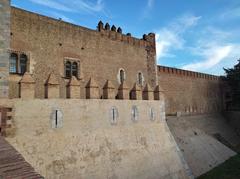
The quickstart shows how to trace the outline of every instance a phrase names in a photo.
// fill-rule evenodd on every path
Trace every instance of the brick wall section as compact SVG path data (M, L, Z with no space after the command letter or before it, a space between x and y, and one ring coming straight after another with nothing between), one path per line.
M221 81L219 77L212 75L205 74L201 73L178 69L169 67L162 66L158 66L158 78L160 86L163 88L165 96L166 108L166 114L175 114L176 112L180 112L184 114L197 113L209 113L221 110L222 108L222 99L221 90L220 85L221 87Z
M36 98L44 98L44 83L48 76L52 71L57 75L60 82L60 93L61 98L66 98L66 87L65 87L69 80L64 79L64 58L66 57L80 60L81 74L81 97L84 98L85 94L85 86L91 76L101 85L101 89L107 80L111 80L116 89L119 85L117 79L117 75L120 68L124 69L126 73L126 83L131 87L137 80L137 76L138 72L142 72L144 76L145 81L154 81L153 76L146 67L148 66L148 60L155 60L154 56L147 58L147 47L152 46L151 44L156 42L136 38L121 34L116 32L103 30L104 31L98 31L89 29L47 17L32 13L12 7L11 10L11 30L12 34L11 39L11 49L17 51L22 51L29 55L30 59L30 71L36 81ZM11 75L10 97L18 97L17 81L19 80L19 76ZM151 63L150 68L152 68Z
M153 87L157 86L156 85L157 79L157 73L156 56L156 47L155 38L155 34L151 33L147 36L146 35L146 40L149 42L146 49L147 49L147 67L148 77L150 77L148 81L149 84Z
M10 20L10 7L9 0L1 0L0 3L0 98L7 98L8 96L8 83L9 65L9 56L7 52L7 51L9 48Z
M43 177L35 172L31 165L27 163L20 153L17 152L4 138L0 136L0 178L13 179L26 178L43 179Z

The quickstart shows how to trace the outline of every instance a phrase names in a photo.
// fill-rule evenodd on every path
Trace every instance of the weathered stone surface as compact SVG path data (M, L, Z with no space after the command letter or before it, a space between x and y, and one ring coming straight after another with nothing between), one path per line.
M116 95L115 87L112 83L111 81L107 80L103 88L103 99L115 99Z
M29 101L22 100L15 103L16 136L8 139L13 144L32 162L37 169L49 177L72 178L127 178L185 178L186 174L178 150L165 123L158 122L165 118L165 114L162 100L158 101L148 101L82 100L39 100ZM188 72L180 75L182 71L172 68L168 68L168 72L157 71L156 58L155 35L151 33L144 36L143 40L136 39L130 34L126 35L111 31L109 25L105 30L100 22L100 32L70 24L15 8L11 8L11 23L9 23L9 14L6 10L0 12L0 23L11 25L11 46L6 48L19 52L30 53L29 58L28 69L36 81L36 98L66 98L68 87L70 87L70 98L100 98L101 94L100 89L103 89L107 78L114 84L108 87L107 95L103 92L103 98L115 98L112 86L118 86L118 75L119 69L124 69L127 83L132 85L137 82L136 75L141 71L147 84L143 91L143 99L154 100L154 93L150 86L154 87L158 83L165 89L168 113L195 114L201 111L205 113L221 109L219 81L211 79L206 75L194 76L198 73ZM9 75L7 53L5 49L8 38L4 44L0 35L0 58L7 59L0 64L0 93L11 98L19 97L18 81L22 78L19 74ZM65 77L64 62L67 58L80 61L79 69L80 89L75 80L70 81ZM50 129L49 125L53 123L59 108L63 111L61 129ZM129 99L129 89L124 82L118 89L118 99ZM115 117L115 113L119 115L114 127L110 121ZM6 38L10 34L9 30L5 28L0 30L1 34L6 32ZM155 99L161 99L161 91L158 87ZM131 120L133 114L138 116L138 120L134 121L134 127ZM156 121L148 119L153 115L159 117ZM60 73L57 77L53 74L49 76L52 71ZM51 120L47 117L53 113ZM134 105L137 110L132 111ZM136 94L136 99L141 97ZM7 0L0 1L9 3ZM26 86L26 90L31 88ZM5 105L4 101L0 101Z
M161 87L160 85L157 85L154 90L154 100L164 100L164 91Z
M98 99L100 98L100 94L99 87L96 81L92 78L90 78L85 88L86 88L86 98L89 99Z
M125 81L119 85L118 92L118 99L129 99L129 88L126 83Z
M44 98L45 91L44 87L44 83L50 71L58 70L61 77L64 77L64 61L66 58L77 59L80 61L81 71L81 98L86 98L85 84L91 76L97 81L100 90L108 78L114 86L118 87L117 75L120 68L124 69L126 73L126 81L131 85L136 82L136 75L141 71L147 83L154 87L158 82L165 91L166 105L167 114L176 114L177 110L183 114L187 112L184 110L190 106L194 107L193 113L216 111L221 109L221 103L220 82L217 80L212 80L213 76L204 74L190 72L173 68L169 68L164 72L158 66L158 72L156 72L156 60L155 37L152 33L145 35L143 40L136 39L116 32L107 31L103 29L99 32L61 22L15 8L11 8L11 31L13 35L11 37L11 49L18 51L31 52L29 67L30 71L34 76L36 80L36 98ZM18 84L16 83L18 76L10 75L13 81L9 81L9 94L10 98L18 97L19 93ZM60 98L66 98L68 81L63 78L59 78ZM116 39L110 39L111 34L116 35ZM8 91L8 86L4 86L5 92Z
M80 86L80 81L74 76L73 75L69 81L68 85L71 86Z
M240 142L240 138L234 129L230 127L230 126L221 115L199 115L195 116L191 116L171 117L167 117L167 122L170 129L188 164L195 177L199 176L210 170L236 154L236 153L226 146L226 144L222 144L226 141L233 146L239 146ZM216 135L222 138L223 143L220 142L219 139L215 138Z
M8 0L1 0L0 3L0 62L1 60L0 67L0 98L8 98L9 94L9 84L8 80L9 72L9 55L7 51L10 47L10 36L9 38L10 30L10 1Z
M48 85L59 85L60 84L58 79L54 73L50 73L50 74L45 84Z
M158 83L164 90L164 95L166 107L166 114L176 114L179 110L183 114L190 114L190 106L194 106L197 113L212 113L221 111L222 105L221 80L216 76L194 72L168 67L158 66Z
M26 72L23 76L21 80L20 79L20 83L35 83L35 81L30 73Z
M156 54L156 50L155 35L154 33L150 33L144 37L147 43L146 47L147 53L147 65L148 81L151 85L152 86L156 86L158 80L157 71Z
M147 83L144 88L143 91L143 99L146 100L154 100L154 95L152 87Z
M102 89L107 79L111 81L115 87L118 87L117 75L120 68L123 68L127 74L127 80L129 84L134 84L136 81L136 76L140 70L146 79L150 80L152 76L148 76L147 61L153 60L155 64L155 59L146 59L147 53L144 45L128 44L127 39L123 41L122 36L127 36L116 32L103 30L102 32L87 29L87 28L69 24L62 21L52 19L12 7L11 10L11 31L13 35L11 37L11 49L18 51L29 52L31 53L29 67L30 71L34 76L36 80L36 98L44 98L45 91L44 87L44 83L51 71L55 71L59 72L61 77L65 77L64 68L64 60L68 58L72 59L76 59L80 61L81 71L81 98L86 98L86 93L85 86L90 77L93 77L97 82L99 86L99 89ZM60 88L60 98L66 98L66 88L68 81L63 78L59 78ZM19 93L13 84L11 95ZM112 34L113 38L109 36Z
M33 99L35 96L35 81L31 75L30 73L26 72L22 78L19 83L20 87L20 97L23 99Z
M48 78L45 84L45 98L60 98L60 85L58 79L54 73L51 73Z
M141 100L142 98L142 91L140 87L138 87L140 86L136 84L138 83L135 83L131 91L131 99L137 100Z
M13 119L16 130L15 136L7 139L24 157L36 170L46 178L93 178L136 178L141 179L150 178L152 179L179 178L183 179L188 177L185 171L187 167L177 148L177 146L166 124L164 113L163 102L156 101L104 100L67 100L61 99L55 100L51 99L47 100L16 100L14 103L14 110ZM51 120L52 110L60 109L63 115L61 128L52 129ZM119 114L116 125L112 125L110 112L113 106L117 109ZM133 123L131 116L132 106L136 106L138 110L138 120ZM151 107L156 114L156 118L153 122L149 113Z
M71 79L70 79L67 87L69 95L68 93L68 96L69 98L73 98L78 99L80 98L80 81L74 76L73 75Z

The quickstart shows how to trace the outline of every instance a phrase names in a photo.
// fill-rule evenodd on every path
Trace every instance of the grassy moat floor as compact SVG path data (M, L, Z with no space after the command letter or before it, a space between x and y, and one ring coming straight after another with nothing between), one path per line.
M240 153L238 153L238 154L232 157L223 163L218 166L214 168L210 171L204 174L197 178L198 179L240 179Z

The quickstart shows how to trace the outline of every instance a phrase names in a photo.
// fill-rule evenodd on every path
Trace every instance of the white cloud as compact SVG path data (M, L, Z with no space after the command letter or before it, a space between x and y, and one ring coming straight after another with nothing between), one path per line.
M229 9L227 10L220 15L220 18L224 20L226 20L240 18L240 7L235 7L237 8Z
M169 59L168 64L175 65L181 68L189 70L197 71L219 75L223 75L223 67L227 68L231 68L236 62L236 60L240 58L240 44L238 41L239 37L239 28L235 22L234 27L225 25L227 20L235 20L240 19L240 6L235 6L235 7L219 14L213 18L209 17L202 20L200 16L195 16L191 14L186 14L175 19L164 27L156 31L156 43L157 57L158 63L162 63L164 58ZM173 64L177 60L179 60L179 63ZM191 28L197 25L197 28ZM171 57L174 57L171 62ZM186 59L179 59L182 57ZM200 23L199 22L200 18L201 19Z
M186 14L182 16L181 16L175 20L175 21L170 24L170 28L174 30L175 32L180 33L184 32L191 27L197 25L198 22L201 18L201 16L195 16L191 14Z
M186 14L176 19L171 23L167 25L167 27L162 28L156 32L156 46L157 56L158 62L161 57L171 57L175 55L170 54L170 51L173 50L178 49L182 49L184 45L185 41L183 38L183 34L190 28L196 25L201 17L199 16L195 16L190 14Z
M156 0L147 0L146 3L146 5L145 5L143 10L141 11L140 20L142 20L146 19L151 18L151 11L154 5L155 1Z
M68 7L63 4L59 3L61 2L56 2L53 0L47 0L49 1L43 0L30 0L31 2L44 6L54 9L62 11L70 12L73 11L72 9Z
M49 8L61 11L69 12L73 12L78 13L83 11L86 12L90 13L95 12L100 12L104 10L104 5L102 0L87 1L85 0L73 0L70 2L67 0L29 0L30 1L36 4L37 4L48 7Z
M77 23L72 19L60 13L54 12L50 12L49 14L53 17L57 19L59 19L59 18L63 20L64 21L69 22L75 24Z
M218 75L222 75L224 71L223 72L223 68L229 68L233 66L233 65L240 56L240 44L236 42L231 42L235 37L235 33L231 31L224 31L215 27L208 26L208 27L201 28L197 38L198 38L191 47L187 47L185 51L188 51L191 56L197 60L188 64L183 65L181 68L189 70L198 71L215 74Z
M183 47L184 41L181 37L172 31L164 28L165 29L162 29L156 33L156 47L157 59L160 59L162 57L170 57L173 55L169 54L170 49L181 49Z
M176 53L177 50L182 52L179 54L186 56L187 60L192 57L192 60L188 63L183 63L179 58L179 63L178 67L189 70L215 74L218 75L222 75L224 71L223 72L223 67L227 68L231 68L235 64L237 59L239 59L240 55L240 44L236 40L236 36L237 34L235 29L228 30L224 30L215 26L211 25L203 26L198 25L200 17L195 16L187 14L176 19L165 27L156 32L156 46L158 62L164 57L168 58L175 57L177 58ZM189 35L191 28L196 25L199 27L193 30L196 30L194 34L192 33ZM191 37L189 42L187 41L189 36ZM201 21L206 22L206 18ZM235 12L235 17L237 12Z
M72 0L72 2L70 4L72 3L73 7L72 8L76 7L77 8L82 9L80 10L85 10L89 12L98 12L103 11L104 7L103 0L98 0L94 2L95 3L89 1L83 0Z
M201 62L191 63L186 65L182 67L184 69L196 71L201 70L205 70L213 67L218 64L223 60L224 60L231 54L233 50L233 46L229 45L225 46L219 46L221 47L214 46L209 49L205 49L202 54L205 56L205 60L199 61Z

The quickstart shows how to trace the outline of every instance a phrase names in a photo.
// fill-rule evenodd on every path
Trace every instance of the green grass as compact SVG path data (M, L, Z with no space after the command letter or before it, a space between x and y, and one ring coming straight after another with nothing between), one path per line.
M237 154L218 166L214 168L210 171L204 174L197 178L198 179L240 179L240 154Z

